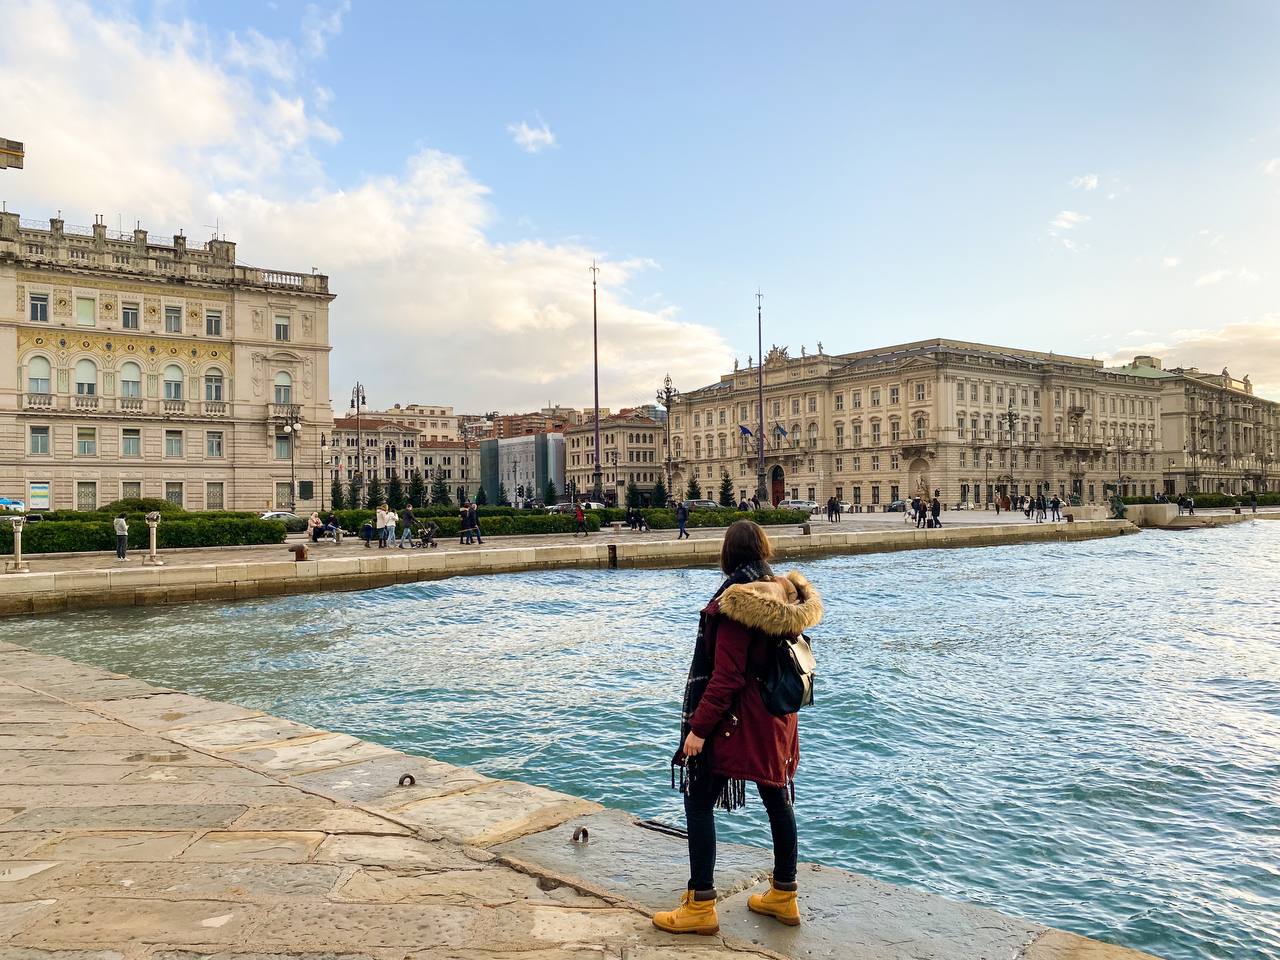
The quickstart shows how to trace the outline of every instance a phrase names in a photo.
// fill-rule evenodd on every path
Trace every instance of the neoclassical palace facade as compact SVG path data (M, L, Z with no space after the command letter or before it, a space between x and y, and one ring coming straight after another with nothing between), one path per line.
M0 222L0 495L23 501L28 509L90 509L122 497L164 497L189 509L311 509L321 502L314 482L321 455L320 439L332 426L328 378L328 278L238 265L234 243L219 239L191 248L183 236L157 244L141 228L122 235L99 222L90 228L69 227L60 218L34 225L7 211Z
M941 339L838 355L819 353L794 357L776 346L764 361L765 471L769 498L842 499L860 508L880 510L893 501L936 490L946 504L986 504L1003 492L1052 493L1096 503L1105 498L1104 485L1119 485L1126 494L1152 494L1165 487L1165 465L1160 455L1161 382L1136 371L1106 368L1100 360ZM704 490L715 489L724 470L729 472L741 497L756 491L759 369L749 363L712 385L682 394L671 404L671 473L675 491L685 491L690 476L697 476Z

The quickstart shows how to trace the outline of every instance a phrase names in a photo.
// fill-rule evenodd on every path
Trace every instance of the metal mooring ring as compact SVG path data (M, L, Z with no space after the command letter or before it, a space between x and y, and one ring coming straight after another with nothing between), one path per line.
M589 843L589 830L584 826L577 827L572 836L571 842L578 844L584 844Z
M416 778L411 774L406 773L399 778L398 785L401 787L416 785Z

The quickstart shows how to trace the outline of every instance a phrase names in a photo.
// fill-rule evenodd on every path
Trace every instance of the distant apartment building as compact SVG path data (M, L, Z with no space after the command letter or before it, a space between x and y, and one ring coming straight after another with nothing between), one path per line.
M24 501L29 509L92 509L123 497L162 497L190 509L310 509L320 504L321 439L332 425L328 378L330 293L327 276L242 266L233 242L218 238L196 245L180 234L158 244L145 230L113 231L99 220L91 227L74 227L57 218L35 223L5 211L0 221L0 495Z
M1102 361L1028 350L940 339L837 355L821 352L792 358L786 348L774 347L764 361L764 476L769 499L800 498L822 501L833 495L863 510L879 510L893 501L936 491L944 503L984 505L1004 494L1051 494L1099 503L1116 484L1126 495L1151 495L1165 484L1161 434L1163 386L1143 371L1104 368ZM722 376L715 384L682 393L670 409L674 492L682 494L695 476L706 495L713 495L726 471L738 497L751 497L757 485L759 423L758 366L748 366Z
M369 416L382 418L388 421L416 428L425 437L431 440L461 440L460 422L465 418L456 414L452 406L413 403L405 405L396 404L391 408L381 411L369 411Z
M1247 491L1264 492L1280 490L1280 478L1276 478L1276 454L1280 446L1280 403L1255 396L1250 377L1233 378L1226 368L1220 374L1204 373L1194 368L1164 369L1159 357L1137 356L1131 364L1118 368L1131 375L1149 378L1161 388L1161 459L1162 487L1165 493L1221 493L1238 495Z
M384 419L380 416L363 415L358 419L349 417L336 420L327 445L331 452L329 481L339 480L347 492L358 470L362 478L359 486L366 491L370 477L377 476L385 492L387 482L397 477L406 485L415 471L421 471L424 483L429 486L439 473L447 483L452 500L472 500L479 486L479 453L477 444L463 441L434 439L427 433L414 427Z
M488 503L499 504L504 492L511 503L521 505L526 502L545 502L549 482L554 485L557 502L565 495L565 437L557 432L487 439L480 442L481 480Z
M602 477L602 495L610 505L625 504L627 484L633 484L647 503L659 478L664 478L664 426L657 420L634 411L624 411L615 416L602 417L600 423L600 466ZM565 430L566 480L570 494L589 499L594 488L595 454L595 419L586 419L581 424Z

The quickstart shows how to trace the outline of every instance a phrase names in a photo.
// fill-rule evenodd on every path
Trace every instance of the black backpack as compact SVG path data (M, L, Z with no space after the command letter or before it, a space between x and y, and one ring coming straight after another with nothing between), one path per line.
M802 634L796 637L769 638L765 640L774 644L764 675L758 678L761 685L761 697L766 708L775 716L785 716L813 703L813 687L816 668L816 661L808 638Z

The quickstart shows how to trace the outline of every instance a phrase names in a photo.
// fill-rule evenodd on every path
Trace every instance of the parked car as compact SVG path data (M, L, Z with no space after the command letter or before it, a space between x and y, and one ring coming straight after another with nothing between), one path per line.
M715 501L707 499L690 499L683 502L687 509L691 511L696 510L702 510L721 509L721 505Z
M817 501L797 499L787 499L780 501L777 505L777 509L784 510L803 510L811 513L818 509Z
M900 499L898 500L894 500L885 507L885 512L906 512L907 508L907 503Z
M575 511L575 503L559 503L546 508L548 513L558 513L573 514ZM583 501L582 506L585 511L606 509L606 505L602 503L590 501Z
M287 521L291 518L296 520L300 519L297 514L286 511L268 511L260 514L260 519L267 520L276 520Z

